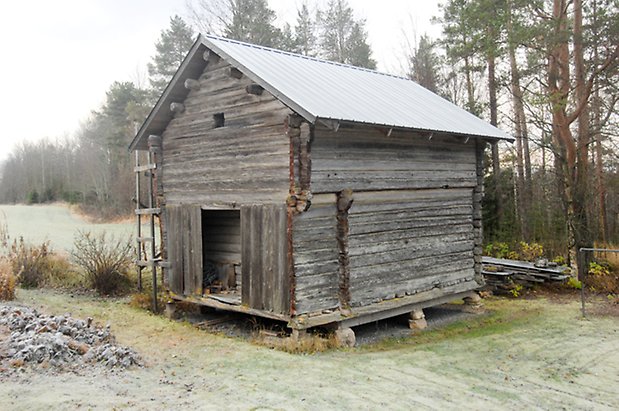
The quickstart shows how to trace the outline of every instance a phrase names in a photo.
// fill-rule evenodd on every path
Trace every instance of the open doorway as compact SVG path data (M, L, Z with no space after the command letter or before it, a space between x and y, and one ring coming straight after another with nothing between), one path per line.
M209 210L202 210L202 239L203 261L203 293L236 296L240 298L241 284L241 227L240 210Z

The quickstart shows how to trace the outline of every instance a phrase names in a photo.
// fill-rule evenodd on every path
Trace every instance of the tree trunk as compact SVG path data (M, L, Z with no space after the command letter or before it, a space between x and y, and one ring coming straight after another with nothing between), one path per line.
M594 142L595 184L597 195L598 238L605 245L608 239L608 227L606 205L606 186L604 176L602 141L602 135L601 130L602 126L601 101L599 91L599 87L595 87L592 102L593 132L590 137ZM597 18L597 1L594 0L592 4L593 22L592 28L594 31L594 37L597 38L598 31ZM593 45L593 59L596 65L599 60L599 55L598 44Z
M568 19L566 4L566 0L553 0L553 16L555 24L555 37L557 41L553 45L549 55L548 76L549 97L552 106L553 136L556 144L560 149L560 157L563 168L568 227L572 236L569 240L572 251L572 255L576 257L579 279L583 279L588 267L589 257L588 253L579 253L579 248L591 246L591 241L586 210L587 164L587 145L583 144L585 136L579 136L578 145L574 139L570 128L570 124L574 117L567 114L568 99L570 90L570 65ZM582 12L580 0L574 0L574 37L579 38L582 33ZM585 90L576 90L578 109L583 109L582 105L588 97ZM575 43L574 53L575 57L575 65L578 66L579 57ZM585 70L582 66L577 70Z
M497 86L495 69L496 67L496 62L494 50L490 49L487 54L488 76L489 105L490 113L490 123L495 126L498 126L497 113ZM503 220L503 209L500 178L500 161L499 157L498 142L490 145L491 149L492 165L492 172L494 180L495 211L498 224L496 225L500 227ZM489 36L494 36L490 27L489 30Z
M469 57L464 57L464 63L465 75L467 91L468 111L476 115L476 109L473 85L471 77L471 69L469 61Z
M509 14L507 23L508 37L508 51L510 62L511 79L510 83L514 116L516 139L517 169L517 195L516 202L519 212L520 219L519 220L522 238L526 241L531 241L530 226L530 206L532 198L531 169L526 122L523 100L523 92L520 83L520 73L517 62L511 13L512 5L510 1Z

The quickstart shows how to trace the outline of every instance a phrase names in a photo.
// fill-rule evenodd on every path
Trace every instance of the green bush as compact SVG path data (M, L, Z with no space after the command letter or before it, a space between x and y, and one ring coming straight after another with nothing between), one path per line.
M567 263L567 261L565 257L560 255L552 259L552 262L556 263L558 265L565 266Z
M484 248L484 254L491 257L509 259L534 262L543 256L544 252L543 246L538 243L528 243L520 241L520 242L511 244L504 242L489 243Z
M34 190L27 194L26 203L30 205L32 204L36 204L40 203L40 201L39 194L37 190Z
M610 275L610 266L606 263L590 262L588 273L590 275L601 276L605 276Z
M82 200L82 196L81 192L77 191L66 191L62 193L62 197L63 201L64 201L71 204L76 204L81 202Z
M577 279L573 277L569 277L567 282L567 286L570 288L576 289L580 290L582 287L582 283Z
M131 239L123 240L112 237L108 238L105 232L95 235L88 232L79 231L74 242L74 248L71 254L76 264L83 269L87 281L100 295L110 295L128 290L130 283L128 275L132 262L133 249Z
M507 258L510 252L510 248L507 242L496 242L494 243L490 243L485 246L484 251L485 255L497 258Z

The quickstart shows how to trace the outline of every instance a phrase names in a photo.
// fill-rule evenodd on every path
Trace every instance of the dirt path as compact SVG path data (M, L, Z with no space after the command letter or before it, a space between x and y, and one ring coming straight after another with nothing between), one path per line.
M128 307L125 303L34 291L20 291L19 301L58 314L70 312L76 317L91 316L102 322L110 322L119 342L134 348L148 361L148 367L114 373L98 369L79 375L26 372L9 380L0 376L0 409L168 409L184 407L188 409L412 409L619 409L619 318L579 319L577 302L559 303L543 300L486 300L486 307L494 313L399 341L390 341L367 347L312 355L294 355L254 345L246 341L210 334L183 323L171 322Z

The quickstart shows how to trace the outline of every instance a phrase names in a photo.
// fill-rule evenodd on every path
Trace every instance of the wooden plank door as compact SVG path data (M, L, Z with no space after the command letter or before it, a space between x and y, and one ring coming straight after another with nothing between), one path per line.
M182 230L182 210L181 206L167 206L165 209L165 215L167 235L167 256L170 263L170 267L167 271L168 279L168 285L171 291L176 294L182 295L184 290L184 286L182 245L183 241Z
M170 262L169 277L169 285L172 292L185 295L202 295L202 236L201 207L196 205L181 205L179 206L166 206L167 227L168 257Z
M243 304L253 308L283 314L288 314L290 309L290 279L288 273L287 211L285 205L268 204L266 205L250 205L241 207L241 252L242 284L241 291Z

